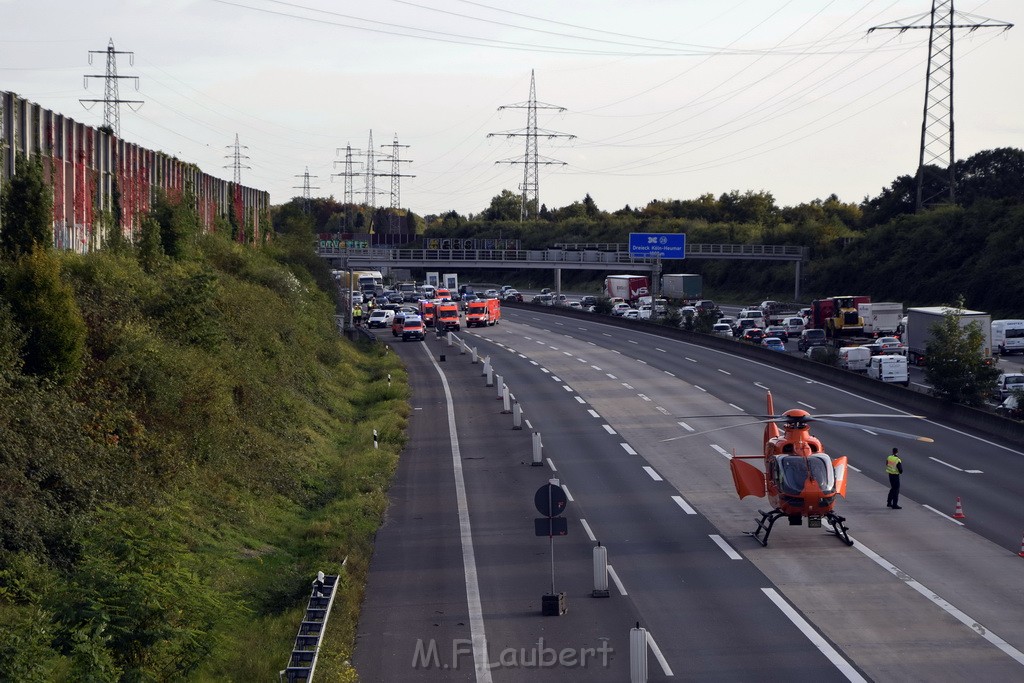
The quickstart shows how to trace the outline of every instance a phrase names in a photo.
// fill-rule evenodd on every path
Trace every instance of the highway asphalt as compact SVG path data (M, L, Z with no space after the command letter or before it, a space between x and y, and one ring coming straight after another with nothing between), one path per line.
M1004 681L1024 677L1023 566L1015 546L1024 527L1022 461L1015 444L998 444L921 420L883 420L884 427L928 433L937 443L898 442L865 429L814 428L832 456L847 455L856 469L840 513L848 516L856 545L851 549L817 530L778 524L766 549L745 535L764 500L737 500L728 470L729 453L759 453L761 427L755 424L668 441L730 422L686 415L763 413L765 389L772 389L777 410L800 406L813 412L898 412L897 406L883 406L775 368L691 345L537 311L507 310L500 326L458 333L504 376L528 421L519 432L468 355L440 340L392 344L408 365L414 394L410 438L390 492L392 507L378 537L353 660L364 680L627 680L629 628L640 622L651 635L650 679L781 680L951 680L980 675ZM533 491L556 476L574 497L567 509L569 536L550 540L533 536ZM906 455L903 511L885 509L884 456L895 442ZM594 540L606 545L613 570L610 598L590 598ZM554 545L555 589L568 595L569 611L560 617L540 616L540 596L551 590L550 547ZM546 466L531 467L531 433L541 432ZM956 495L964 501L966 520L951 519ZM566 656L548 665L553 651Z

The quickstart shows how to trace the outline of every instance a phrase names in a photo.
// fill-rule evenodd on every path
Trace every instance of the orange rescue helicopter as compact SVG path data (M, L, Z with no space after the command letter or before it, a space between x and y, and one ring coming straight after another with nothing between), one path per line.
M828 523L833 533L847 545L852 546L845 517L836 514L834 508L838 496L845 497L848 465L846 455L830 459L819 439L810 435L810 422L815 421L832 425L864 429L864 425L827 419L837 417L903 417L924 419L918 415L840 414L813 416L803 409L789 409L781 415L775 415L770 390L767 394L767 416L737 415L708 415L687 417L728 417L759 418L746 424L765 423L763 442L763 455L751 456L732 455L730 467L737 493L741 499L747 496L767 497L773 509L767 512L758 510L761 517L755 530L748 533L766 547L774 522L783 517L788 518L790 525L802 525L803 517L808 518L808 528L821 528L822 518ZM933 439L871 426L872 433L884 433L930 443ZM669 441L743 425L732 425L665 440ZM745 460L764 459L763 471Z

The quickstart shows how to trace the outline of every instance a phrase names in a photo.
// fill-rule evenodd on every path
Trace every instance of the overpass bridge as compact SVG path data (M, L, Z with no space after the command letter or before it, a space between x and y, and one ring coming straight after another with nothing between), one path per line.
M527 269L554 270L556 290L560 289L561 270L599 270L604 271L650 273L654 282L660 282L662 259L646 257L639 258L631 256L627 244L560 244L544 249L511 250L505 249L435 249L378 247L352 248L317 242L317 253L335 268L343 270L355 269L422 268L433 270L502 269L522 270ZM810 250L806 247L778 245L734 244L686 244L685 255L687 259L756 260L772 262L791 262L795 264L794 300L799 300L802 263L807 260Z

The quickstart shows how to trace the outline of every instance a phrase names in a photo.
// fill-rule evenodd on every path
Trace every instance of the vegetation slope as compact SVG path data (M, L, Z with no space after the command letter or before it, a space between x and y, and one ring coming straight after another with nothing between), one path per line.
M261 246L241 245L219 234L201 235L189 210L160 201L135 248L111 239L112 249L86 255L49 250L45 233L18 223L12 196L32 187L5 190L5 238L0 274L0 585L0 679L26 681L269 680L286 665L311 582L319 569L342 577L319 670L336 681L356 678L348 664L372 541L386 503L385 491L404 437L407 403L404 374L395 356L379 349L358 348L338 337L334 301L324 289L330 278L308 248L312 235L281 239ZM372 430L380 433L380 449L373 449Z

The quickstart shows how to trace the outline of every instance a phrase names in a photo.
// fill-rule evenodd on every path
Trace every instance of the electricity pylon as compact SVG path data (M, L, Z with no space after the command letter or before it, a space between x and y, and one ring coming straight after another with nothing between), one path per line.
M494 163L524 164L524 178L520 187L522 195L520 222L524 221L532 211L535 216L539 211L539 165L567 165L563 162L539 155L538 140L540 134L549 139L560 138L575 139L575 135L537 129L537 111L542 108L564 112L565 108L560 106L537 102L534 73L531 69L530 93L528 101L499 107L499 111L503 109L520 108L527 110L527 125L525 129L496 133L489 133L487 137L503 135L509 138L516 137L526 137L526 145L524 157L520 159L499 160Z
M351 231L353 219L352 215L352 211L354 203L353 178L362 173L354 170L354 164L353 153L359 153L359 150L354 150L349 143L345 149L344 172L332 176L342 176L344 179L344 189L343 202L345 206L346 219L345 226L347 232ZM337 148L336 153L340 153L341 149ZM340 163L335 160L335 164Z
M248 156L242 154L241 150L249 148L240 144L238 135L236 132L235 144L226 146L227 149L233 150L231 154L224 157L233 161L230 165L225 165L224 168L233 168L233 180L235 184L241 184L241 169L251 169L250 166L241 164L243 160L249 160Z
M307 166L304 174L298 174L293 177L304 178L303 185L299 186L293 186L294 189L303 189L304 211L308 214L310 210L311 196L311 190L314 189L320 190L320 186L310 186L310 178L318 178L315 175L311 176Z
M394 236L397 232L398 217L398 210L400 206L400 177L415 177L414 175L401 173L399 163L411 163L412 160L400 158L400 149L411 147L407 145L400 145L396 134L391 145L381 145L382 148L392 148L389 156L391 163L391 173L376 173L378 177L391 177L391 193L390 206L392 210L388 214L388 233L394 242Z
M133 64L134 52L116 51L111 37L107 49L103 51L89 51L89 64L92 65L93 54L106 54L106 69L105 74L88 74L84 76L84 88L88 89L89 78L105 78L105 91L103 99L79 99L83 106L87 104L104 103L104 126L112 130L120 138L120 129L119 104L127 104L134 110L138 110L131 105L141 105L145 102L141 100L123 100L119 98L118 85L118 80L126 78L135 80L135 89L138 90L138 76L121 76L117 75L116 55L121 54L129 55L130 64Z
M929 15L922 15L870 28L867 33L877 30L897 30L901 33L915 29L929 29L929 50L925 97L917 177L916 210L944 201L955 204L956 198L954 131L954 31L959 28L973 31L983 28L1001 28L1005 31L1012 28L1013 24L954 11L954 0L933 0L929 24L919 23Z

